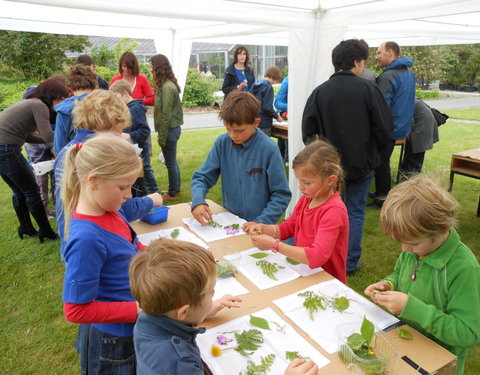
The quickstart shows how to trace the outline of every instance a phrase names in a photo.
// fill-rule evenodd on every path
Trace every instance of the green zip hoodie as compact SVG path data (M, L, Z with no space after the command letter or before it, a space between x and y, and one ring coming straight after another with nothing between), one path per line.
M384 279L392 282L396 290L408 294L409 298L403 310L399 315L400 319L447 349L458 357L457 368L457 375L462 374L468 349L479 342L480 332L480 266L475 256L460 240L458 233L452 228L447 241L439 248L427 256L420 258L410 252L404 252L399 256L393 273ZM415 281L411 279L418 261L418 265Z

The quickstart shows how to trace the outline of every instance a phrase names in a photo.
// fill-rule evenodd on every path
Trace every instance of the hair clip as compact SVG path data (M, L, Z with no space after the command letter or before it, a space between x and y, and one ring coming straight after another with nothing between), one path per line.
M83 143L79 142L75 144L75 147L77 151L81 149L83 147Z
M324 163L324 172L328 172L329 166L328 162L325 160Z

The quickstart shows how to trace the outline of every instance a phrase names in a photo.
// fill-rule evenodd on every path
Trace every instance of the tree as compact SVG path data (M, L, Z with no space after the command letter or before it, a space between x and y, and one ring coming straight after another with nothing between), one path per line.
M414 62L412 69L418 81L421 81L425 83L432 82L441 78L442 72L442 58L441 60L442 51L441 47L435 46L417 46L413 47L401 47L401 56L408 56L412 58Z
M68 60L65 53L66 51L79 52L83 51L86 46L90 45L87 36L79 36L52 34L10 31L0 31L0 49L2 52L0 56L0 62L10 67L23 73L24 77L28 79L40 80L46 78L52 74L63 70L63 66Z
M110 50L106 44L102 44L91 48L86 52L94 59L95 65L99 66L106 67L113 70L117 68L116 67L115 53L111 48Z
M115 61L118 62L120 58L121 55L125 52L133 52L134 49L140 44L138 41L132 40L129 38L121 38L119 42L115 44L114 49Z

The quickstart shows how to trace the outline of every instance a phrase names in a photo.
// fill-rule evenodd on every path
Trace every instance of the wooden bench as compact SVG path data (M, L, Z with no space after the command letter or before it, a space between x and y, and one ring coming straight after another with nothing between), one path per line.
M480 179L480 148L478 148L457 153L452 155L451 162L451 166L449 192L451 192L453 188L454 177L456 173L457 174L478 179ZM480 195L477 210L477 217L480 217Z

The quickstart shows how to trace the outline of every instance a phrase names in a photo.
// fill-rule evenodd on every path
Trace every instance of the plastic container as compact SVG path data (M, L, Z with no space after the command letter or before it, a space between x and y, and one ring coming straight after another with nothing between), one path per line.
M141 220L148 223L152 225L158 224L166 221L168 217L168 212L170 208L170 207L166 206L163 206L159 207L154 207L145 215L141 218Z
M347 344L347 340L350 335L354 333L360 333L362 322L355 322L341 325L337 329L337 333L339 341L339 350L338 354L340 358L345 364L347 368L347 374L356 375L387 375L392 373L395 361L399 354L397 347L390 341L384 332L380 331L376 332L370 344L377 358L375 359L365 359L357 356Z

